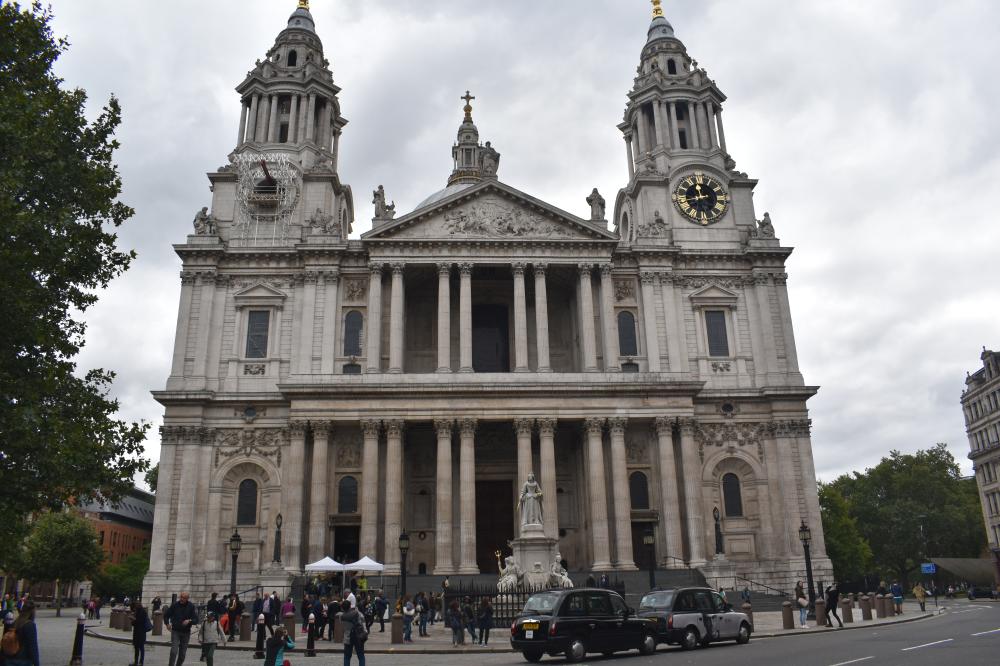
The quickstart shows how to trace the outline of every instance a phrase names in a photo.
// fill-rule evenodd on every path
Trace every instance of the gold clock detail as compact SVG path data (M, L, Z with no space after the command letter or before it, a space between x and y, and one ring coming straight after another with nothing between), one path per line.
M672 199L680 212L692 221L705 226L718 221L725 213L729 204L729 196L718 181L701 173L695 173L681 180L672 195Z

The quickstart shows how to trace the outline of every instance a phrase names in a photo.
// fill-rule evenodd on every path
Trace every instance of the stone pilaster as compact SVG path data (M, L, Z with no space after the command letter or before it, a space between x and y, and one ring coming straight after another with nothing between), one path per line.
M451 310L450 279L451 263L439 263L438 268L438 300L437 333L437 353L438 357L437 372L442 373L451 373Z
M533 264L533 270L535 285L535 307L537 358L538 372L551 372L549 342L549 330L546 281L546 264Z
M434 421L437 437L436 509L435 558L434 575L447 575L455 573L452 552L453 527L452 520L452 437L453 421L449 419L440 419Z
M384 540L385 548L384 561L387 573L397 575L400 571L400 555L398 547L398 538L402 528L403 502L403 434L404 422L400 420L390 420L385 422L386 430L386 443L385 521Z
M512 265L514 292L515 354L515 372L529 372L528 357L527 324L526 299L524 273L527 265L518 261Z
M619 342L616 318L614 308L614 281L612 276L613 266L609 264L600 264L601 284L601 316L603 327L603 344L604 366L605 372L621 372L619 356Z
M197 281L195 273L191 271L181 271L181 284L182 284L175 335L175 343L173 353L171 371L171 378L175 378L179 381L183 381L185 360L194 288Z
M467 373L473 372L472 357L472 318L471 281L473 264L469 263L459 264L460 278L460 372Z
M683 560L683 544L680 515L678 508L682 506L680 489L678 485L673 445L673 419L666 417L658 417L655 421L658 449L661 508L661 518L660 525L667 556ZM678 560L667 559L667 565L670 569L679 565Z
M584 368L585 372L598 372L596 353L596 337L593 306L593 297L591 275L593 268L591 264L580 264L578 268L579 272L579 281L581 333Z
M689 556L689 565L693 567L703 566L706 562L705 541L705 524L703 516L702 498L701 463L694 434L696 422L693 418L681 418L679 422L681 438L681 448L684 484L684 501L686 509Z
M631 512L625 441L625 433L627 425L627 418L609 418L609 426L611 446L611 454L615 531L616 541L615 548L616 556L615 567L619 570L636 570L632 551Z
M328 489L331 484L331 479L328 475L328 463L329 441L332 429L332 423L326 421L312 422L313 438L313 453L312 457L308 557L309 562L320 560L327 554L326 547L328 528L327 522L329 514L328 503Z
M360 548L361 552L369 554L373 557L377 557L378 492L379 448L379 436L381 425L378 420L362 420L361 425L363 436L361 498L361 515Z
M649 372L660 372L661 368L658 335L656 323L656 311L654 289L654 284L656 280L656 274L644 271L640 276L642 299L642 317L644 328L647 362Z
M181 454L179 450L180 428L171 426L162 426L160 430L161 445L159 463L159 482L155 497L153 531L151 540L150 563L149 572L153 574L164 574L167 570L167 545L171 515L171 503L175 491L173 484L175 461L180 462Z
M603 434L604 418L588 418L585 423L587 435L587 463L589 483L588 487L593 558L592 570L597 571L605 571L613 569L610 558L609 529L607 511L607 498L604 467Z
M318 276L315 272L307 272L303 277L303 287L302 292L303 300L301 312L301 318L298 323L299 329L298 360L298 373L303 374L312 374L313 341L315 317L316 291Z
M461 419L460 424L460 530L461 558L458 574L479 574L476 557L476 506L475 483L475 439L476 419Z
M390 349L389 372L398 374L403 372L404 326L405 317L404 308L404 264L395 262L392 266L390 328Z
M334 373L334 359L343 351L337 348L338 344L337 331L339 319L339 273L335 271L329 271L322 274L321 278L324 284L324 295L321 355L321 373L327 375Z
M283 506L283 546L285 553L283 560L287 570L291 572L300 572L302 568L302 550L304 494L303 484L305 457L305 442L307 426L306 422L290 422L290 437L289 454L283 462L283 478L288 481L282 484Z
M382 264L372 262L369 266L370 273L367 314L367 343L365 351L367 359L367 373L381 373L381 312L382 282Z
M212 269L198 274L199 291L200 299L194 363L194 375L192 379L198 388L205 388L206 374L208 362L208 351L213 315L216 287L216 271Z
M197 427L184 428L181 473L177 503L174 542L174 554L173 571L181 573L190 573L194 562L195 516L201 447L205 444L208 436L208 429Z

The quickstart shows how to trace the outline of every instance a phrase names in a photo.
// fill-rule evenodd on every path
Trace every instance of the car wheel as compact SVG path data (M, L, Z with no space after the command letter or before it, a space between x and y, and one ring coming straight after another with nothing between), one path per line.
M644 655L653 654L656 650L657 643L655 637L650 634L646 634L643 638L639 648L640 653Z
M539 662L542 658L544 653L536 651L527 651L523 652L523 656L528 662L535 663Z
M746 623L742 623L740 627L737 639L737 644L747 644L750 640L751 631L749 625Z
M573 638L565 653L567 662L577 662L582 661L585 657L587 652L585 644L581 638Z
M699 645L700 639L699 635L696 629L692 627L688 627L684 633L681 642L682 649L687 650L693 650Z

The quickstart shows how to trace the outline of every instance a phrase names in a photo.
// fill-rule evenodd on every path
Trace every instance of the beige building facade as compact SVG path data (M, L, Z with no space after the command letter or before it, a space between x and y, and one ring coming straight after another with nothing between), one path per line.
M626 148L622 188L609 206L595 188L581 187L581 216L564 211L501 181L498 149L480 139L469 94L451 153L455 165L446 187L400 215L378 186L372 230L351 240L355 209L352 191L338 172L339 139L347 123L308 5L301 1L273 46L237 89L242 100L238 139L229 163L208 175L214 196L177 252L184 264L172 372L157 398L165 409L153 545L145 595L218 588L230 579L229 536L240 531L239 588L291 581L309 560L370 556L399 572L398 534L410 534L409 573L464 575L496 572L496 556L515 535L517 493L531 471L542 485L544 526L571 571L632 571L638 567L699 568L709 576L737 575L784 589L805 573L798 531L803 520L813 529L813 566L819 579L830 579L819 510L806 402L818 389L805 384L798 366L784 263L792 251L779 242L768 214L757 220L751 195L756 181L737 169L727 150L721 111L726 97L690 57L659 10L651 21L620 131Z
M972 462L982 504L988 544L995 566L995 579L1000 585L1000 353L984 349L981 355L982 367L966 377L966 390L962 393L961 401L971 450L969 456Z

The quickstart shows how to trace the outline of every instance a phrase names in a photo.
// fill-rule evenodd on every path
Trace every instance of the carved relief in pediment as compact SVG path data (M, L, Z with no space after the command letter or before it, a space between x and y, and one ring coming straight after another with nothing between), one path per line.
M437 216L396 232L393 236L399 238L480 238L521 239L583 238L585 234L565 224L560 223L503 198L494 196L485 196L468 202Z

